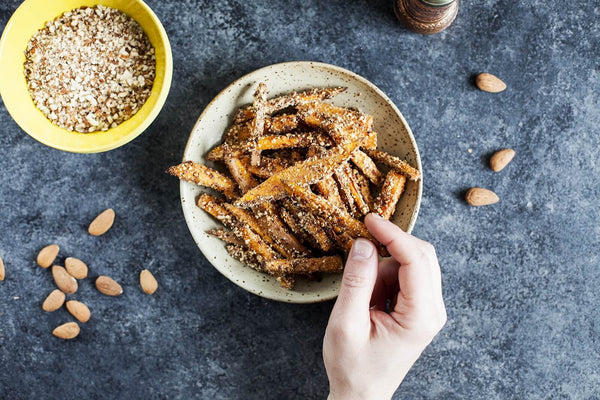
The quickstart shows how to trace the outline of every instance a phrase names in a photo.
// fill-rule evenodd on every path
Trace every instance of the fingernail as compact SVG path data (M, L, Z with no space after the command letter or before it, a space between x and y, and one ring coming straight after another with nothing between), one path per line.
M355 240L351 249L350 258L357 260L364 260L368 259L372 256L373 252L373 245L367 239L360 239Z

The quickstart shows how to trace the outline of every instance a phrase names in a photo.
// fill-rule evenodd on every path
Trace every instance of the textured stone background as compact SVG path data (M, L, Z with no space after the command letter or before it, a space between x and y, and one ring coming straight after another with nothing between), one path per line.
M444 33L428 37L407 33L394 19L391 0L353 1L151 1L150 5L162 20L171 39L175 64L173 86L164 110L145 134L124 147L104 154L86 155L63 153L36 142L19 129L0 102L0 255L6 263L7 279L0 284L0 399L55 398L325 399L328 388L321 359L321 341L332 303L312 305L277 304L244 292L217 273L198 251L185 225L179 202L178 181L162 173L166 167L180 160L188 134L202 109L226 85L247 72L272 63L294 60L314 60L335 64L357 72L378 85L398 105L414 131L423 159L426 186L415 234L436 244L443 271L444 289L449 318L447 326L418 361L396 394L396 399L599 399L600 387L599 248L600 165L598 143L600 120L600 7L596 1L551 2L516 0L463 1L456 23ZM93 275L107 273L124 284L125 294L112 300L97 293L88 279L75 297L86 300L94 315L77 340L63 343L49 334L54 326L70 318L64 310L49 314L41 312L41 301L53 287L50 273L35 266L36 251L51 241L61 245L61 259L72 254L88 262ZM492 188L502 200L494 206L473 209L460 201L465 189L474 185ZM97 239L86 235L86 226L96 213L113 206L118 215L114 229ZM506 80L509 90L497 96L480 92L473 85L473 75L483 71L494 73ZM516 148L517 156L508 168L497 175L486 166L490 153L502 147ZM143 296L137 285L137 274L144 266L154 271L161 285L155 296ZM0 25L4 26L20 1L1 0Z

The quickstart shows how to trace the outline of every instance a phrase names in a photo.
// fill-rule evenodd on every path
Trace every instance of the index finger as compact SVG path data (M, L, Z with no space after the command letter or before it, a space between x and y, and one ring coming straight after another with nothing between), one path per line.
M425 242L407 233L391 222L382 218L379 215L371 213L365 217L365 224L369 231L381 244L385 246L395 260L403 265L412 264L420 261L423 255L423 247Z

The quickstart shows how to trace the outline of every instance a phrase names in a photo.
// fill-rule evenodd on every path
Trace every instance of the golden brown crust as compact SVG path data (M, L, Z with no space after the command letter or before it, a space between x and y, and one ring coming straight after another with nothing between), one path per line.
M374 208L375 212L382 217L389 220L395 211L396 205L400 198L404 190L406 181L406 177L396 170L390 170L386 176L385 180L382 187L381 192L375 203Z
M219 239L228 244L234 244L232 245L242 246L244 245L243 241L238 238L233 232L229 231L222 227L221 228L211 229L207 231L207 233Z
M317 272L330 273L340 273L343 269L342 258L338 255L315 258L300 258L288 260L273 260L265 263L264 267L266 271L275 276L296 275L310 275Z
M192 183L210 188L222 193L228 198L233 199L237 197L237 187L234 181L217 171L198 163L191 161L187 161L178 165L168 168L166 172L178 178Z
M405 161L401 159L384 152L380 150L374 150L364 149L366 154L370 157L375 161L396 170L401 173L405 175L410 179L414 181L418 181L420 179L421 175L420 171L415 168L411 166Z
M383 174L379 170L374 162L369 156L359 149L356 149L351 156L351 160L356 166L364 175L368 177L371 182L376 185L381 185L384 179Z

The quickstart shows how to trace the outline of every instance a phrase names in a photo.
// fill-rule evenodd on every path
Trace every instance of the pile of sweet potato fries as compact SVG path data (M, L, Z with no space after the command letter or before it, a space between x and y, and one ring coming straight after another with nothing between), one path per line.
M253 104L239 110L232 125L225 133L223 143L210 151L206 159L225 164L230 176L193 161L187 161L169 168L167 172L183 180L213 189L225 198L219 198L204 192L197 200L198 206L221 222L225 226L208 232L224 241L228 252L245 265L274 276L283 287L290 289L299 275L314 278L321 273L338 273L343 269L342 255L347 254L355 237L365 237L376 243L361 220L371 211L387 219L391 217L404 190L406 179L420 180L420 172L401 159L377 149L377 134L372 130L373 118L357 110L335 106L324 102L342 92L346 88L321 88L267 99L267 85L260 83L256 91ZM380 255L387 255L385 248L377 243Z

